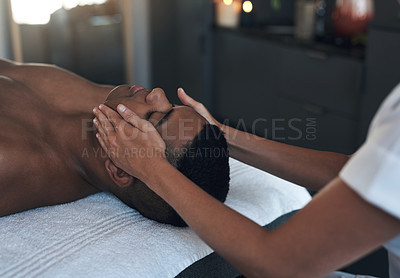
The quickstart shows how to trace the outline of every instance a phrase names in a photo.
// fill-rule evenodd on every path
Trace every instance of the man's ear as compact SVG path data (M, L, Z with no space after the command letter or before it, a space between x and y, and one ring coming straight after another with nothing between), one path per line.
M109 159L108 158L105 162L105 167L107 172L109 176L117 186L122 188L127 187L131 185L135 179L135 178L131 176L121 169L115 166L115 164Z

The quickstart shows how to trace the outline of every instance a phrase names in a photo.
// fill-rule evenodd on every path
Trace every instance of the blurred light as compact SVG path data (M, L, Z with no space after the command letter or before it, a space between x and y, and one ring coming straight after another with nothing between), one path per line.
M233 2L233 0L223 0L224 4L228 6L232 4Z
M121 23L122 19L121 15L115 15L111 16L91 16L89 20L90 24L93 26L104 26L116 24Z
M98 5L103 4L108 1L106 0L62 0L63 4L63 7L66 9L71 9L79 5L79 6L90 5Z
M253 5L251 1L245 1L243 4L243 11L247 13L250 13L253 9Z
M46 24L50 21L50 17L52 13L63 7L66 9L70 9L80 5L104 4L108 0L33 0L11 0L11 5L13 18L16 23L21 24Z
M50 15L57 10L62 7L62 0L38 0L34 1L28 0L12 0L11 3L13 18L16 23L21 24L44 24L48 23L50 19Z

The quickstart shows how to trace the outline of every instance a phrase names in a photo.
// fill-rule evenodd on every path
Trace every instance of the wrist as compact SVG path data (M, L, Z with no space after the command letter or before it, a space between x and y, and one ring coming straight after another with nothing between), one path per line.
M216 122L219 129L225 133L227 133L230 127L221 123L217 122Z
M175 168L170 164L166 158L160 158L158 159L154 159L152 165L148 169L141 180L153 189L152 187L160 183L160 179L168 175L171 171L175 170Z
M219 127L224 134L225 137L227 141L228 145L232 142L230 141L234 141L233 139L237 137L239 131L229 126L221 124Z

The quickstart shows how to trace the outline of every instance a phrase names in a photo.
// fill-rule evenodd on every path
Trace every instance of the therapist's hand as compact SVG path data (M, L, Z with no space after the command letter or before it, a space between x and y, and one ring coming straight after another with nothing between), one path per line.
M178 96L181 101L184 105L190 106L192 108L203 117L211 124L218 126L220 128L222 127L221 123L220 123L210 114L206 108L202 103L198 102L185 93L185 92L182 88L178 88Z
M120 104L118 107L118 113L105 105L99 107L94 109L95 117L94 122L98 132L96 136L101 146L116 166L131 175L143 181L150 176L156 166L162 161L166 161L165 150L166 146L164 141L151 123L139 117L131 110Z

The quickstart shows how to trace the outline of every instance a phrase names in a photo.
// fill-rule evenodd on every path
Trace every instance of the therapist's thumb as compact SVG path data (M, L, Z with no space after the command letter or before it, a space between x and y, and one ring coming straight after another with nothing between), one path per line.
M204 109L204 107L201 103L196 101L188 95L186 93L182 88L179 88L178 91L178 96L182 103L185 105L192 107L193 109L199 113L200 112L204 112L200 110Z

